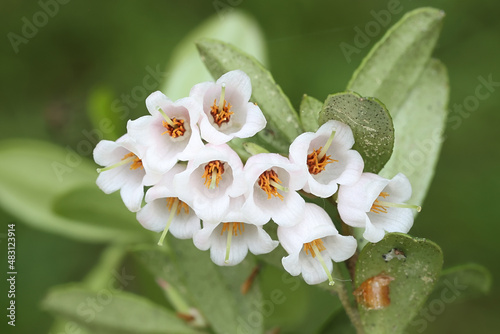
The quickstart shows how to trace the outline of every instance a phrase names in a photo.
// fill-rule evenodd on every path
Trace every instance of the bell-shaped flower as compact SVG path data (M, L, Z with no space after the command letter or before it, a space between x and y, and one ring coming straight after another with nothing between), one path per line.
M249 102L251 96L252 90L250 78L242 70L235 70L226 73L219 78L216 82L206 82L195 85L191 90L190 95L202 106L202 110L199 124L202 138L208 142L216 145L228 142L233 138L247 138L252 136L264 128L266 124L266 120L261 110L256 104Z
M384 236L386 232L396 232L407 233L413 225L414 216L413 210L420 211L420 206L407 204L405 202L409 200L412 192L411 185L407 177L400 173L390 180L384 178L378 175L370 173L363 173L358 182L350 186L340 186L338 194L338 211L343 221L350 226L361 228L365 228L363 237L370 242L375 243L381 240Z
M243 165L238 155L227 145L216 145L206 144L188 163L186 170L176 175L173 180L174 188L178 198L193 208L196 213L202 220L211 221L220 221L226 214L229 208L230 197L237 197L243 194L245 190L245 185L243 181Z
M201 229L200 220L194 211L185 203L178 199L177 195L173 189L172 180L174 176L186 169L185 165L177 164L164 175L161 180L147 191L145 198L147 204L137 213L137 219L144 228L156 232L163 232L160 238L159 245L162 245L167 232L170 231L173 236L180 239L187 239L192 238L194 233Z
M278 154L270 153L260 153L249 158L246 163L244 169L245 182L247 190L244 195L246 200L242 209L249 221L261 225L266 223L271 219L280 226L291 226L296 224L302 220L305 202L303 198L296 192L304 186L305 178L305 172L298 165L291 162L286 158Z
M146 104L148 110L150 114L128 122L127 126L127 130L130 135L145 152L144 161L145 166L148 171L155 174L158 179L178 162L178 160L187 161L203 146L197 124L199 117L199 108L196 102L191 98L184 98L173 102L160 91L156 91L147 97Z
M249 222L241 210L241 206L243 202L243 197L239 197L231 200L230 209L227 214L222 220L213 222L203 221L203 228L194 235L193 240L195 246L201 250L206 250L210 249L210 255L213 262L220 266L231 266L240 263L246 256L249 251L256 255L268 253L275 249L278 245L278 241L273 241L260 225L256 225Z
M307 132L298 136L291 145L289 150L290 154L289 156L291 161L301 166L307 173L307 181L304 187L305 191L324 198L332 196L338 189L338 185L350 185L355 183L359 179L364 167L364 163L360 154L356 151L351 149L354 143L354 138L350 127L340 122L334 120L330 120L321 126L315 133Z
M317 284L329 280L330 285L335 284L331 274L333 267L332 261L339 262L343 261L351 257L355 253L357 245L356 240L351 236L343 236L339 234L328 214L320 207L311 203L306 203L304 211L305 213L303 220L296 225L291 227L278 226L278 240L289 255L282 259L282 263L286 271L292 275L297 276L301 274L307 284Z
M130 211L135 212L139 211L141 207L144 194L144 186L148 181L148 174L145 172L142 161L142 155L134 141L126 134L115 141L103 140L98 143L95 148L93 153L94 159L97 164L106 167L98 169L99 175L96 182L99 188L107 194L120 190L121 197L125 205Z

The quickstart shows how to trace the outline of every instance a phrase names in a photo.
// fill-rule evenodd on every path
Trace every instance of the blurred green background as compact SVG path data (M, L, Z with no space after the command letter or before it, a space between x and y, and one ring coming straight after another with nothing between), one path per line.
M42 7L35 1L9 1L0 3L3 40L1 45L0 70L3 86L0 92L0 138L28 138L39 139L74 148L83 138L82 130L93 129L87 113L90 96L99 89L111 92L114 98L130 93L135 86L142 84L148 66L165 68L176 44L202 21L217 13L214 1L129 1L111 2L74 0L59 7L59 12L15 53L7 36L10 31L20 35L24 17L30 18ZM450 108L454 121L449 123L437 171L428 196L410 234L433 240L443 248L446 267L468 262L476 262L490 268L494 280L500 275L498 239L500 232L497 215L500 164L498 142L500 87L495 87L490 97L481 101L478 109L463 117L454 110L454 104L461 105L468 96L474 95L480 76L500 82L498 61L500 53L500 3L491 1L418 1L400 0L403 11L391 18L391 26L406 12L417 7L430 6L442 9L446 12L445 24L434 55L448 67L451 89ZM234 7L244 11L258 21L266 38L269 66L276 80L297 108L304 93L322 100L330 93L342 91L356 68L374 43L381 37L386 28L348 62L338 45L343 42L353 45L356 26L363 28L373 17L371 12L386 9L389 1L265 1L219 1L238 5ZM93 265L103 245L87 244L32 229L4 212L0 212L0 220L6 223L17 222L18 310L16 333L47 333L53 318L39 310L39 303L50 286L80 280ZM446 305L444 312L431 321L425 333L494 333L500 311L500 290L494 283L492 293L467 302ZM139 103L130 109L130 119L146 113L145 104ZM4 226L0 232L3 264L6 246ZM1 280L0 291L7 291L5 280ZM1 295L2 309L6 298ZM5 318L0 327L5 328Z

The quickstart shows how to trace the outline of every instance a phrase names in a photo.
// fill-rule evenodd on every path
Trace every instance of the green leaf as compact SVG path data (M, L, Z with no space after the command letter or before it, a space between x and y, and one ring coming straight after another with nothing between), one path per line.
M99 259L99 261L86 276L83 282L82 286L96 292L104 288L108 287L110 280L114 280L113 275L121 264L125 255L126 250L124 246L120 245L113 245L105 248ZM90 334L91 332L79 325L73 323L69 323L66 319L57 316L49 332L50 333L64 333L69 332L68 328L70 325L73 330L70 332L81 334Z
M306 131L311 132L315 132L320 126L318 121L319 115L323 105L322 102L308 95L304 94L303 98L300 105L300 118L302 125Z
M191 87L198 83L212 80L211 75L200 60L195 44L199 40L206 37L218 39L234 45L246 52L251 54L262 62L266 63L266 49L263 35L256 20L245 14L236 10L229 12L224 12L222 20L220 15L214 15L201 24L178 44L172 53L167 70L167 80L161 89L170 98L174 100L187 96L189 94Z
M0 165L0 205L7 212L35 228L80 240L95 242L108 241L127 241L140 240L144 237L145 233L138 223L132 224L133 214L128 213L123 204L118 204L119 199L117 194L111 196L103 194L95 185L97 174L95 166L87 160L68 148L64 149L48 143L32 140L15 139L0 142L0 160L9 162Z
M170 333L175 334L188 334L199 333L187 325L172 312L141 297L131 293L107 289L102 289L97 292L75 285L55 288L50 291L41 304L44 309L56 315L63 317L91 330L97 334L133 334L137 333L152 334Z
M375 244L367 244L361 252L356 267L356 278L355 283L358 288L365 280L381 274L390 276L395 279L389 284L390 305L381 309L368 309L361 305L358 307L365 330L367 334L401 333L423 305L427 297L431 292L439 277L443 262L443 256L440 248L434 243L425 239L414 238L400 233L391 233L386 235L384 239ZM405 255L391 258L383 255L390 254L393 249L397 249Z
M383 101L394 117L398 113L399 107L405 100L406 96L417 80L428 61L439 36L445 12L432 8L420 8L408 13L388 31L383 37L372 49L355 72L346 89L355 91L364 96L373 96Z
M110 241L127 242L145 240L150 240L151 233L141 227L136 218L136 214L127 210L118 193L106 194L99 189L96 185L83 187L74 188L55 197L53 203L53 212L58 216L84 225L87 233L94 233L93 241Z
M278 153L288 153L288 146L302 131L297 113L292 106L288 98L274 80L271 74L253 57L245 53L232 45L217 40L209 39L204 39L196 43L202 60L214 78L218 78L223 74L229 71L239 69L249 75L252 83L252 101L258 104L265 116L268 122L266 128L257 135Z
M240 292L241 286L251 274L256 265L255 261L249 256L239 265L232 267L219 267L212 262L208 251L203 253L193 245L192 241L169 238L168 245L170 249L168 256L162 251L144 249L135 251L139 258L151 271L155 275L161 278L174 286L190 305L198 309L216 333L235 333L239 330L245 333L263 333L263 322L255 323L250 316L254 313L261 314L260 310L262 298L258 280L254 281L251 288L245 296Z
M363 171L367 172L378 173L389 159L392 153L394 142L394 130L391 117L383 104L375 98L365 98L354 92L343 92L328 96L320 113L319 122L321 125L329 120L337 120L349 125L352 130L355 141L353 148L359 152L363 158L365 166Z
M449 88L447 72L443 64L437 60L431 59L427 64L422 74L401 107L399 112L393 119L396 135L393 155L379 174L390 179L399 172L405 174L410 180L412 187L412 196L408 203L422 204L433 177L443 140L443 134L446 125Z
M428 300L428 304L435 300L440 300L447 303L466 300L487 294L491 290L492 282L492 277L488 269L478 264L471 263L445 269L442 273L433 291Z

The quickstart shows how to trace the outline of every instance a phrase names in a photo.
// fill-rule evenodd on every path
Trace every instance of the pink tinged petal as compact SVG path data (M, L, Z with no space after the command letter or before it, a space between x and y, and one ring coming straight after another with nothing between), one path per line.
M252 91L251 83L250 79L246 73L240 70L235 70L226 73L219 78L216 82L218 84L226 84L226 100L230 100L234 91L238 92L241 97L244 101L248 101L250 99Z
M167 109L172 103L172 101L160 91L156 91L152 93L146 98L146 106L148 110L151 115L155 116L159 114L158 108L161 108L163 110Z
M256 255L264 254L268 253L272 251L278 246L279 242L272 240L270 236L262 228L258 226L254 226L250 224L245 224L245 230L242 235L245 237L248 247L251 252Z
M258 106L252 103L248 103L245 107L246 111L246 119L242 120L243 124L238 131L231 134L232 137L243 138L247 138L251 137L260 131L264 129L267 123L266 119L261 110ZM235 122L239 122L238 117L233 117Z
M271 218L274 222L280 226L291 226L295 225L301 221L304 217L304 213L305 201L300 195L293 191L291 191L284 196L284 200L280 203L275 199L273 203L283 204L285 205L279 205L280 208L276 208L271 211Z
M161 179L152 187L147 191L145 199L148 203L156 199L161 198L174 197L178 197L174 189L173 178L178 174L186 170L186 166L182 164L177 164L166 173L162 175Z
M333 235L338 235L338 232L325 210L315 204L310 203L306 203L304 210L304 219L294 226L288 227L279 226L277 231L279 240L284 249L290 254L297 253L303 249L304 244L312 241L318 239Z
M358 182L351 186L341 185L338 194L338 202L339 206L356 207L365 212L369 212L374 202L389 182L390 181L375 174L369 173L363 173Z
M217 146L211 145L206 145L204 149L188 163L188 167L184 172L177 174L174 178L174 188L179 198L195 210L201 219L211 221L216 221L222 219L229 207L229 195L239 196L237 193L242 191L233 186L233 180L240 177L242 172L242 163L237 154L226 145ZM225 170L219 185L214 189L209 189L204 185L205 179L202 177L206 164L215 160L219 160L224 162Z

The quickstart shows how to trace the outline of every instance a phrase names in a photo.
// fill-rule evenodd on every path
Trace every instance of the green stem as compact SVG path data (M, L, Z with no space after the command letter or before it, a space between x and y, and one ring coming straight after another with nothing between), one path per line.
M340 267L340 263L333 262L333 270L334 276L341 278L337 282L335 291L336 291L341 302L348 316L356 330L356 334L364 334L364 330L359 313L354 302L351 302L351 299L349 297L348 290L346 286L345 281L350 281L344 276L342 268Z

